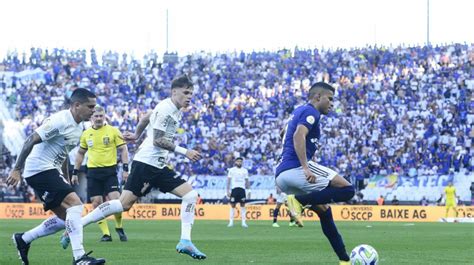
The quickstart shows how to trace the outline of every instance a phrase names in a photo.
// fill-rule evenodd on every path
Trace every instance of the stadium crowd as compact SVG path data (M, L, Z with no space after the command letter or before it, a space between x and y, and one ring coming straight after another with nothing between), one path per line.
M111 124L123 131L133 131L140 116L169 94L171 81L176 74L185 73L192 78L195 85L193 108L185 112L185 122L179 132L180 143L204 152L205 158L195 163L185 162L182 157L172 156L170 163L186 175L199 174L224 175L235 157L246 157L245 166L251 174L271 175L279 157L281 142L279 134L294 107L302 103L307 90L313 82L324 80L333 84L337 89L333 113L322 120L324 130L317 156L321 164L335 168L346 176L360 180L375 174L397 174L407 176L430 173L446 174L465 169L466 174L473 171L474 106L473 89L474 46L466 44L453 45L386 48L370 47L346 50L297 49L290 51L217 54L199 53L182 57L175 63L161 62L156 53L149 53L140 61L128 55L109 52L104 54L100 63L95 51L54 49L46 50L32 48L30 56L9 53L0 64L0 94L16 114L16 118L24 124L24 132L28 135L49 115L62 108L65 101L75 88L87 88L97 94L99 103L105 107ZM37 68L44 70L44 76L38 80L22 80L14 77L8 81L2 77L1 72L19 72ZM129 149L133 152L137 145L130 144Z

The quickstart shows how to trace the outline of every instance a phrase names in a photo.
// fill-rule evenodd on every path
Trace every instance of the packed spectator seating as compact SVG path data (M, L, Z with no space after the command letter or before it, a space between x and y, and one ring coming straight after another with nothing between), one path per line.
M11 52L0 63L0 95L16 113L16 118L23 123L26 136L32 132L44 118L63 107L66 99L76 87L88 88L97 94L99 103L106 108L110 123L124 131L133 131L140 116L169 94L171 81L176 74L188 73L195 85L195 96L192 109L185 113L185 121L179 131L179 142L204 152L205 158L195 163L189 163L180 156L171 156L170 164L185 175L224 175L227 168L231 166L233 157L246 157L245 164L251 174L271 175L280 153L281 140L278 134L294 107L303 102L311 83L323 80L335 84L337 89L334 112L322 120L324 131L317 157L320 163L333 168L354 180L361 180L376 174L395 174L411 177L431 171L436 174L448 174L454 171L461 171L468 175L473 169L474 107L473 88L474 45L453 43L452 45L385 48L370 47L353 49L301 49L261 52L218 54L199 53L181 57L177 63L165 63L160 61L156 53L147 54L141 61L126 54L105 52L100 63L96 51L70 51L61 49L45 50L32 48L30 57ZM42 73L39 78L2 77L2 72L21 72L41 69ZM129 150L134 151L137 145L131 144Z

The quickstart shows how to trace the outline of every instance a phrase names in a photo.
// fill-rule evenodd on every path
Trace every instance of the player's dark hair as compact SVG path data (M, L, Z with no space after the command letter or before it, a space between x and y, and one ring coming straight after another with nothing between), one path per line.
M335 93L335 88L327 83L323 82L316 82L318 83L314 83L309 90L308 97L309 99L313 98L316 94L320 93L325 90L329 91L333 91L331 92Z
M71 104L76 103L74 102L84 103L89 101L89 98L96 98L95 94L90 91L86 89L80 88L78 88L74 90L71 96L70 101Z
M189 79L187 75L183 75L176 77L173 81L172 80L171 89L178 88L186 88L193 87L193 84L190 79Z

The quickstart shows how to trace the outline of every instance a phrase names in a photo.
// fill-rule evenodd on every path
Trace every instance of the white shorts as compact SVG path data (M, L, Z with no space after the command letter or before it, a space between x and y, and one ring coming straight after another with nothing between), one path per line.
M287 201L286 200L287 195L283 192L282 192L278 194L277 192L276 201L278 203L283 204Z
M304 194L325 189L329 184L332 179L338 174L333 170L324 166L320 165L313 161L308 161L309 168L316 176L316 183L309 183L306 179L304 172L301 166L297 168L293 168L282 172L276 179L276 183L279 188L284 192L288 194Z

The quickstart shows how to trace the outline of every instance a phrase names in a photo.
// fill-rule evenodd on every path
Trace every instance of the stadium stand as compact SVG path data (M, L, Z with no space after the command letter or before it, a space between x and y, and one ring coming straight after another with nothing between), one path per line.
M196 93L192 111L184 114L186 122L180 130L180 141L205 153L206 158L196 163L187 163L180 157L172 157L170 163L187 176L197 176L206 180L224 175L234 156L247 157L245 166L252 175L271 176L280 151L279 131L295 106L301 103L305 92L313 82L324 80L335 84L337 91L333 113L324 119L325 129L318 153L319 163L335 168L363 189L364 200L373 200L381 195L388 195L387 201L394 195L402 201L419 201L422 196L437 197L449 179L454 179L456 187L474 181L472 172L473 168L474 108L472 66L474 62L474 46L466 44L385 48L370 47L353 49L322 50L318 49L301 49L246 53L212 54L200 53L161 62L157 53L147 54L142 60L112 52L103 53L101 64L95 51L54 49L48 50L32 48L29 55L10 52L0 65L0 96L4 103L1 111L11 113L23 130L7 137L18 142L31 132L51 113L63 107L65 101L75 88L82 87L90 89L98 95L98 102L106 107L110 123L123 131L133 130L140 116L168 94L171 80L178 73L187 73L195 83ZM205 198L221 199L225 193L207 185L200 193ZM256 196L267 197L273 187L257 188ZM18 144L10 144L9 150L14 156L18 151ZM470 199L469 189L465 193L458 189L464 201ZM419 179L437 178L426 185ZM136 145L129 145L131 152L135 151ZM390 187L384 183L395 182ZM2 178L7 175L3 169Z

